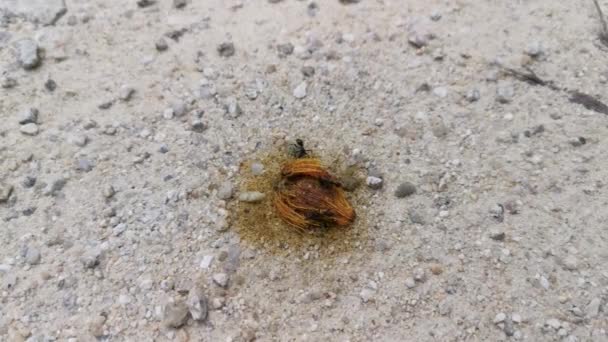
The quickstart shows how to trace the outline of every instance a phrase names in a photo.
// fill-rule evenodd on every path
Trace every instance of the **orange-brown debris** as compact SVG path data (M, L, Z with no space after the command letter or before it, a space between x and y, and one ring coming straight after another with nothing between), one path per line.
M300 158L285 164L281 171L282 179L275 193L274 204L279 216L287 223L301 231L328 226L346 226L352 223L356 216L355 211L347 200L339 182L321 166L319 160L312 158Z

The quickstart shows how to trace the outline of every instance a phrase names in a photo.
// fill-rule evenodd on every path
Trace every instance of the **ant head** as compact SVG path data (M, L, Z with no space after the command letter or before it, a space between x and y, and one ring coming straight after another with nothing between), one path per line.
M296 139L296 144L299 146L303 147L304 143L302 139Z

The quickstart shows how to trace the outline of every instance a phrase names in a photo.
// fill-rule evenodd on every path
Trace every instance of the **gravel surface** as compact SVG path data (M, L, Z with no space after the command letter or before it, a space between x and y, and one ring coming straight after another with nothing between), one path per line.
M608 135L608 49L599 41L600 23L593 1L396 1L90 0L0 0L0 290L0 341L569 341L608 341L608 201L606 196ZM358 216L352 227L309 235L282 226L272 213L272 192L281 161L297 138L339 178ZM608 13L608 0L597 3Z

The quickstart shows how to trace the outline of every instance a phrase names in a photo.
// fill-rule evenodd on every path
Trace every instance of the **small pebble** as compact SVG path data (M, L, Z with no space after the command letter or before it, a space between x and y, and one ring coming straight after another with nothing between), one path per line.
M416 193L416 189L415 185L409 182L405 182L401 184L400 184L395 191L395 196L398 198L402 198L410 196Z
M18 123L22 125L30 123L37 123L38 119L38 115L39 113L38 109L34 108L29 108L19 113L18 118Z
M94 168L94 164L88 159L82 158L80 158L76 160L75 166L76 170L84 172L89 172Z
M366 180L366 183L369 188L376 190L382 188L383 184L383 179L381 178L372 176L368 176Z
M226 114L227 114L233 119L238 117L242 114L242 110L237 101L235 97L229 97L226 101L224 106Z
M88 138L86 135L82 135L77 134L69 136L68 140L70 143L79 147L85 147L88 142Z
M230 57L234 55L235 53L235 48L233 43L231 42L225 42L220 44L217 48L217 50L218 54L222 57Z
M262 175L264 171L264 167L263 164L256 162L255 162L251 164L251 173L256 176Z
M279 56L283 56L281 57L287 56L292 54L294 50L294 48L293 44L289 43L284 43L286 44L281 44L277 45L277 49L279 53Z
M423 268L418 268L414 270L413 275L414 280L418 282L425 282L426 280L426 274Z
M199 321L203 321L207 318L208 312L208 305L207 298L205 297L200 289L194 289L189 292L189 295L186 303L188 307L190 314L194 320Z
M311 66L303 66L301 69L301 73L306 77L310 77L314 76L315 72L315 68Z
M103 190L103 196L108 199L113 197L114 196L116 192L113 186L111 185L106 185Z
M578 269L578 259L573 255L569 255L562 259L562 265L565 269L570 271L574 271Z
M526 47L525 52L527 55L533 58L539 58L543 56L545 54L544 49L541 43L537 41L533 41L535 42L532 42Z
M591 319L597 318L599 314L600 310L601 302L601 298L598 297L594 297L585 308L586 316ZM605 306L604 311L606 311L606 307Z
M140 8L144 8L152 5L156 3L156 0L137 0L137 4Z
M500 82L502 83L499 83L496 92L496 100L500 103L506 104L511 102L514 96L514 89L512 84L504 82Z
M233 187L231 182L227 181L223 183L222 183L218 189L217 197L222 200L227 200L233 197Z
M297 99L302 99L307 96L307 83L304 81L294 88L293 92L293 96Z
M17 59L20 64L25 70L29 70L37 68L41 64L41 60L39 54L39 49L38 45L34 40L30 39L23 39L16 42L15 45L18 54Z
M1 87L5 89L10 89L16 87L18 83L17 83L16 79L7 76L3 76L1 77L0 78L0 87Z
M165 306L163 323L166 327L173 328L177 329L184 325L187 321L189 313L188 307L182 302L172 303Z
M415 281L412 277L409 277L405 279L405 284L408 289L412 289L416 286L416 282Z
M251 192L244 192L239 195L239 201L251 203L261 202L265 198L265 194L264 194L260 192L253 191L249 191Z
M504 322L507 317L505 313L501 312L495 316L494 321L493 319L494 324L498 324Z
M26 135L33 136L37 135L39 133L39 129L37 124L35 123L29 123L22 125L20 128L20 132Z
M123 85L120 90L119 95L119 99L122 101L126 102L130 101L134 93L135 93L135 89L132 87L127 85Z
M36 248L32 247L28 247L27 250L25 257L25 261L30 265L36 265L40 263L41 259L41 255L40 251Z
M223 287L223 288L227 287L228 283L228 275L225 273L217 273L212 276L213 281L219 286Z
M428 35L423 34L415 32L411 34L408 38L408 42L413 46L417 48L421 48L427 46L429 41L428 39Z
M45 196L52 196L63 189L63 188L67 183L67 179L61 176L54 176L48 183L46 187L43 192Z
M50 92L52 92L56 90L57 86L56 82L52 79L48 79L44 84L45 89L49 91Z
M166 40L162 37L158 39L157 39L155 43L155 47L157 51L162 52L167 50L168 48L168 44Z
M187 5L187 0L173 0L173 7L178 9L182 9L183 8Z
M360 296L363 302L366 303L372 299L374 295L375 292L371 289L365 288L360 292Z
M6 203L9 199L13 191L13 186L8 184L0 183L0 203Z
M470 102L475 102L479 100L480 98L480 91L477 89L472 89L468 91L465 96L466 100Z

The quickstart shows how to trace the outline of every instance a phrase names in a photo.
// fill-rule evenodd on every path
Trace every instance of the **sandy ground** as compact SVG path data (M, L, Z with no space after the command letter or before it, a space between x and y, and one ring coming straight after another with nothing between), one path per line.
M608 341L608 198L606 194L608 118L600 106L583 106L568 99L573 89L608 102L608 49L598 40L599 18L592 1L366 0L346 5L337 0L297 1L185 1L181 9L169 0L71 0L50 2L1 0L0 5L0 120L0 340L5 341L594 341ZM277 178L277 157L298 137L339 176L345 167L355 168L362 186L347 194L359 217L353 226L313 236L300 235L268 215L271 193L258 205L238 201L244 191L270 191L268 180ZM505 73L503 67L531 71L563 90L525 82ZM402 182L412 182L417 192L401 199L394 192ZM599 2L608 13L608 1Z

